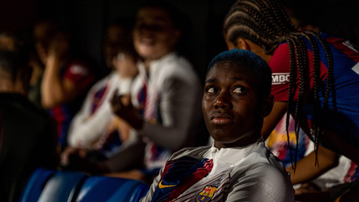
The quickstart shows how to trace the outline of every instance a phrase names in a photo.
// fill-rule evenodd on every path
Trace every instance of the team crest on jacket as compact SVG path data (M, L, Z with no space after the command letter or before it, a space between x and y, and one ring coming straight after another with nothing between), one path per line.
M211 201L212 197L213 197L214 193L217 189L217 187L210 186L206 186L197 196L196 198L196 202L207 202Z

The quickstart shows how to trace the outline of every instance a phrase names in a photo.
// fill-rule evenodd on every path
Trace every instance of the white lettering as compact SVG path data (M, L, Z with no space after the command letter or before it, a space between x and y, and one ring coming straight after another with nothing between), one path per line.
M289 73L273 73L272 76L272 85L276 85L285 84L283 83L289 82L290 77Z

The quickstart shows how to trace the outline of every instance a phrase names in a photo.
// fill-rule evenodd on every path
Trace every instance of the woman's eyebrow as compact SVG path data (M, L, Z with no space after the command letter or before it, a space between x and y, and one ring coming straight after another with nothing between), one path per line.
M243 78L237 77L231 77L230 80L241 81L247 81Z
M216 78L212 78L207 80L206 79L205 83L214 83L218 82L218 79Z

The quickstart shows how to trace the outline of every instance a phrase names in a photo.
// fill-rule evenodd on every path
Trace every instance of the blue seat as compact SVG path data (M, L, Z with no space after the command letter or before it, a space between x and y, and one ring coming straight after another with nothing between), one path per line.
M37 201L44 202L71 202L75 201L80 202L100 202L104 201L111 202L137 202L147 193L149 186L143 182L135 180L98 176L94 176L90 177L86 174L78 172L62 171L39 169L37 169L32 175L23 191L20 202L33 202Z
M47 181L46 185L43 190L38 201L41 202L60 202L73 201L73 199L76 199L80 189L83 183L88 177L88 175L78 172L62 171L58 171Z
M80 191L76 200L77 202L81 201L82 202L89 202L106 201L117 191L118 187L122 186L126 181L126 179L114 178L107 177L101 176L94 176L87 179L86 180L82 186Z
M19 202L37 202L48 180L53 176L56 171L54 170L48 170L41 168L37 168L33 173L28 180L20 198Z
M119 187L115 194L106 202L137 202L143 197L144 197L149 189L149 186L146 184L140 181L134 180L127 180L126 183Z
M119 202L123 201L130 202L138 202L141 197L146 194L149 187L145 183L135 180L124 179L120 178L113 178L101 176L95 176L87 179L84 183L76 200L78 202L89 202L108 201L106 202L114 201Z

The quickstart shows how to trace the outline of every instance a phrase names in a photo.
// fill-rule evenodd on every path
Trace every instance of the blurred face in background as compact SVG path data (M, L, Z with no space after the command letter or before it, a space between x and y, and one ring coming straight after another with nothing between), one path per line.
M136 21L133 33L134 46L137 52L145 61L149 61L158 59L172 51L174 47L178 41L180 36L180 32L175 26L174 28L174 23L167 11L161 8L153 7L145 7L140 9L137 15Z
M4 35L0 35L0 48L10 50L14 50L15 48L15 41L12 37Z
M112 62L113 58L120 52L122 48L126 47L127 41L128 40L129 40L128 36L129 32L127 29L117 25L111 25L107 30L104 41L104 56L105 62L107 67L112 69L114 68Z

